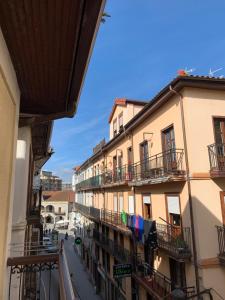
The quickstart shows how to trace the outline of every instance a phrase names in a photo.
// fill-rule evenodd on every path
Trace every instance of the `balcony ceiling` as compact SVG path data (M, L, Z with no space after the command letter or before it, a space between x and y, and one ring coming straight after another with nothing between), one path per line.
M52 121L48 121L40 124L37 124L32 126L32 147L34 159L35 161L40 160L44 158L50 158L51 154L51 152L49 152L49 145L51 134L53 122Z
M82 0L78 1L72 0L47 0L43 1L39 0L26 0L22 1L14 0L5 0L0 2L0 25L9 50L16 73L21 93L21 106L20 111L21 117L25 118L29 117L34 119L47 120L59 118L67 116L70 117L74 115L76 108L82 84L95 36L96 31L100 21L105 0Z

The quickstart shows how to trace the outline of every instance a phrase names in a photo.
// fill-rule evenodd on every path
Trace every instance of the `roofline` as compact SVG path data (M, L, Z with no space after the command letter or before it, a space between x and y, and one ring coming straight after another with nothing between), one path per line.
M142 110L135 115L125 126L124 124L124 130L116 135L116 136L104 145L101 150L87 159L84 163L80 165L80 171L89 163L93 161L98 157L105 151L106 151L118 142L130 132L138 125L142 122L153 113L167 101L174 94L171 88L178 92L183 88L188 87L197 88L201 88L215 90L225 90L225 78L220 78L199 76L195 76L189 75L191 76L179 76L174 79L161 90L148 104L144 106Z
M123 98L116 98L114 102L114 104L111 111L108 121L109 124L111 121L116 108L118 105L121 106L126 106L128 103L133 104L140 106L143 106L147 104L148 102L149 101L135 100Z

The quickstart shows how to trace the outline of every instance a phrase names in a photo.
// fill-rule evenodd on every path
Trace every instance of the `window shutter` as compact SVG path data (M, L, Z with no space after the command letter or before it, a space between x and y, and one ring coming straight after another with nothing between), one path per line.
M134 214L134 196L129 196L128 199L128 208L129 214Z
M178 196L167 196L167 202L168 208L168 212L174 214L180 214L179 198Z

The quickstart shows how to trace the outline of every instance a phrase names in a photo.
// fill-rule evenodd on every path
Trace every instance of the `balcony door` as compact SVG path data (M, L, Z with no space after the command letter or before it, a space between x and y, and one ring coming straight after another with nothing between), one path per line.
M225 170L225 118L214 118L213 123L214 121L214 126L215 144L215 150L216 158L219 170Z
M141 166L140 164L141 170L140 169L141 173L141 178L143 178L143 179L147 177L147 175L149 168L149 162L148 157L149 159L148 143L149 142L145 141L144 142L140 144L140 158Z
M221 191L223 192L220 192L221 206L222 218L223 224L225 227L225 191Z
M185 263L183 262L179 262L171 258L169 258L170 274L171 281L172 286L172 290L176 288L176 287L180 287L182 288L186 287L186 280Z
M175 127L171 126L170 127L162 131L162 141L163 159L164 171L169 171L173 170L177 168L176 158L176 154L175 149L176 149L175 140L174 128Z
M123 163L123 159L122 152L118 157L118 163L117 176L118 178L116 179L121 181L123 178L123 167L122 169Z
M128 161L127 159L128 171L128 176L126 177L129 177L125 179L130 180L132 179L132 175L133 171L132 173L133 158L133 154L132 147L129 147L127 150L127 155Z
M171 236L171 238L175 238L177 236L181 234L181 219L180 206L180 202L179 195L173 194L175 195L170 194L172 195L166 195L167 216L167 222L171 225L169 229L169 232Z

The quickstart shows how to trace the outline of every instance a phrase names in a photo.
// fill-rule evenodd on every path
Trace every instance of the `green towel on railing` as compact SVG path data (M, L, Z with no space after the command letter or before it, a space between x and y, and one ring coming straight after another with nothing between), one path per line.
M122 221L126 226L127 224L127 216L126 212L122 211L121 217Z

